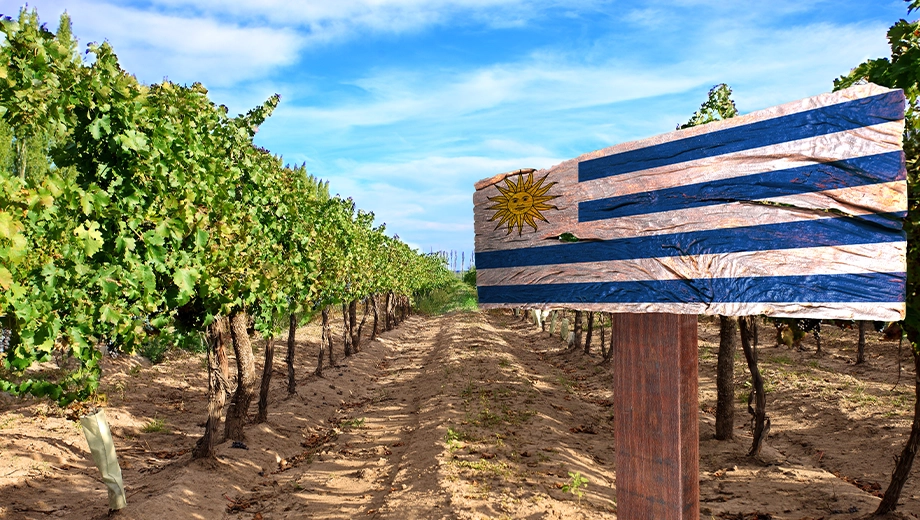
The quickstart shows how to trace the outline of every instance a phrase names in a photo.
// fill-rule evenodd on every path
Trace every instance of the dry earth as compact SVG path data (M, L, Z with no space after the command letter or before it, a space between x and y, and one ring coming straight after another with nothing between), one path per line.
M616 518L611 367L597 365L600 357L564 350L561 341L506 313L457 313L433 318L415 316L362 349L320 378L311 375L320 332L315 324L298 330L298 393L287 397L282 364L275 369L268 423L247 427L247 450L221 444L217 462L192 462L188 453L202 431L206 405L203 357L182 354L156 366L134 359L107 360L102 386L128 492L128 507L113 516L126 519L437 518ZM772 431L760 460L745 457L751 441L744 406L746 367L739 352L736 367L739 403L735 441L714 441L716 320L700 319L700 391L701 517L724 519L862 519L875 508L908 431L913 400L910 354L895 343L869 337L867 365L854 366L856 331L825 330L822 354L816 355L812 339L803 351L771 346L771 329L761 334L761 358L766 378ZM107 496L78 427L46 403L0 398L0 519L107 518ZM920 518L920 462L906 486L897 518ZM572 489L576 472L588 482ZM898 355L904 367L898 386Z

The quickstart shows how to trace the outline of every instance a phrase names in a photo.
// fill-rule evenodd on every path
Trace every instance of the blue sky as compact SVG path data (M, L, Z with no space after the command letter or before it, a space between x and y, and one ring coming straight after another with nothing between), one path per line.
M423 249L473 251L472 183L495 174L526 167L543 168L596 149L665 132L686 121L716 83L727 82L742 113L829 91L834 79L865 59L889 55L884 33L892 23L906 15L906 3L900 0L730 2L726 0L577 1L529 0L327 0L297 2L281 0L149 0L133 2L35 0L28 3L52 29L63 10L69 11L79 42L110 40L124 68L144 82L204 83L213 100L239 113L259 104L275 92L282 95L281 105L262 127L255 141L293 164L306 163L309 172L330 182L331 191L350 197L408 243ZM1 0L0 13L15 16L21 4Z

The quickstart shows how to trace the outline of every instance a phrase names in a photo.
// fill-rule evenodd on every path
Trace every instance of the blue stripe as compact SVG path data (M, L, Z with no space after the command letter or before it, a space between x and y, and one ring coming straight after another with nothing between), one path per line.
M896 90L882 94L721 130L603 157L580 162L578 176L580 182L710 157L853 129L903 119L905 106L904 91Z
M870 215L863 217L840 217L785 223L625 238L601 241L589 241L504 250L476 252L477 269L484 269L663 257L790 249L797 248L897 242L905 242L906 236L902 229L904 213Z
M882 154L810 165L664 189L582 202L578 203L578 221L582 222L707 206L732 202L751 201L777 197L905 180L906 172L903 152L897 151Z
M906 273L861 273L859 274L693 279L529 285L478 286L479 303L502 304L659 303L875 303L905 302Z

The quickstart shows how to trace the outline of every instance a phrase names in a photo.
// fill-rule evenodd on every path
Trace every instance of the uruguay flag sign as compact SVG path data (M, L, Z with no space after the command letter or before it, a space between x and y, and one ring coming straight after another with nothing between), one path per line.
M868 84L809 98L738 117L598 150L541 171L529 169L502 174L477 183L474 198L477 279L480 307L570 308L608 312L745 315L899 321L905 314L906 238L902 227L907 207L906 169L902 147L905 101L903 92Z

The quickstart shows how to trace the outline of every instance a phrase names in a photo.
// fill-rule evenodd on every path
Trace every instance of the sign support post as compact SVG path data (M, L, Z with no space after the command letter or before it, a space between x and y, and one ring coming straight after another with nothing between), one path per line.
M699 518L699 487L698 378L697 315L646 313L642 314L614 314L612 326L615 334L612 346L614 350L614 412L618 517L627 520L695 520Z

